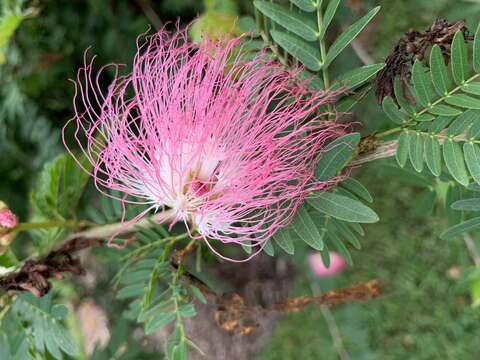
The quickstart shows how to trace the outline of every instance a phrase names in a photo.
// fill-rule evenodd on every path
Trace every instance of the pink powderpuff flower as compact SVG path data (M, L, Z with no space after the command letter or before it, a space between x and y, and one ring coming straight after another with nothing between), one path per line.
M18 220L16 216L8 207L4 202L0 201L0 234L8 232L16 226L18 222Z
M325 266L319 253L313 253L309 255L308 260L309 265L312 272L315 277L320 278L330 277L339 274L347 265L344 259L337 253L332 251L329 253L330 259L330 265L328 268Z
M131 74L118 76L119 65L113 65L116 75L106 91L102 91L100 86L102 70L92 76L93 59L78 71L74 104L75 116L69 123L75 125L75 137L84 155L93 165L92 175L98 190L109 189L122 193L121 203L148 204L146 210L129 222L136 222L148 212L171 209L176 213L173 222L184 221L192 236L204 239L212 250L218 254L210 244L209 239L261 248L277 229L287 225L308 194L326 189L339 180L317 181L313 174L317 159L328 142L344 133L344 127L332 121L320 121L319 106L332 101L333 94L312 92L296 78L300 69L288 72L261 52L251 60L242 59L240 47L241 38L222 41L206 41L200 45L189 43L184 30L171 35L163 30L139 43Z

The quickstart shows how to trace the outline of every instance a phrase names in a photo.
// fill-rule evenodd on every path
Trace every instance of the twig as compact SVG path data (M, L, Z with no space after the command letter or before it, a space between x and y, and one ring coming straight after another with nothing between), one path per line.
M351 43L352 48L356 54L357 56L364 65L370 65L374 63L375 62L374 60L369 54L363 45L358 39L354 39Z
M465 233L463 237L464 237L464 241L468 251L476 267L480 267L480 255L471 236L467 233Z
M155 28L156 30L160 30L163 26L163 22L157 14L152 8L149 0L136 0L136 2L142 10L149 21Z

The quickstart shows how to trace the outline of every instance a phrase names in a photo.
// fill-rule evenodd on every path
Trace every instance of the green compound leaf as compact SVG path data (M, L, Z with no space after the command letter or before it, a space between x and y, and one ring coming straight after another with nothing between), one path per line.
M423 136L419 133L413 133L409 140L409 154L412 165L417 172L422 172L423 168L424 152L424 141Z
M324 14L323 19L321 26L319 38L323 39L330 24L337 10L340 0L330 0L328 4Z
M308 12L312 12L316 10L316 5L314 1L312 0L290 0L291 4L292 3L302 10Z

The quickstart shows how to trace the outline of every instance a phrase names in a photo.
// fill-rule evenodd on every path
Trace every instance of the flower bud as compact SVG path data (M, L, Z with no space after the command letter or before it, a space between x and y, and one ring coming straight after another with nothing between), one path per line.
M334 252L330 252L330 265L328 268L324 265L320 253L313 253L309 255L308 260L309 265L312 272L315 277L320 278L330 277L336 275L342 271L346 266L346 262L338 253Z
M15 234L11 230L17 225L18 221L17 217L15 215L8 207L4 202L0 201L0 255L4 255L3 254L9 246L13 240Z

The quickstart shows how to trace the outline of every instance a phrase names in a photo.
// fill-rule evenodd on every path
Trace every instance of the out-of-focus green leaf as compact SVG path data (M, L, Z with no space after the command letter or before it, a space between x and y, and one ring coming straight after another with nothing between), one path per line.
M480 217L476 217L476 218L471 219L451 227L442 233L440 236L441 239L447 240L464 233L468 231L471 231L479 228L480 226Z

